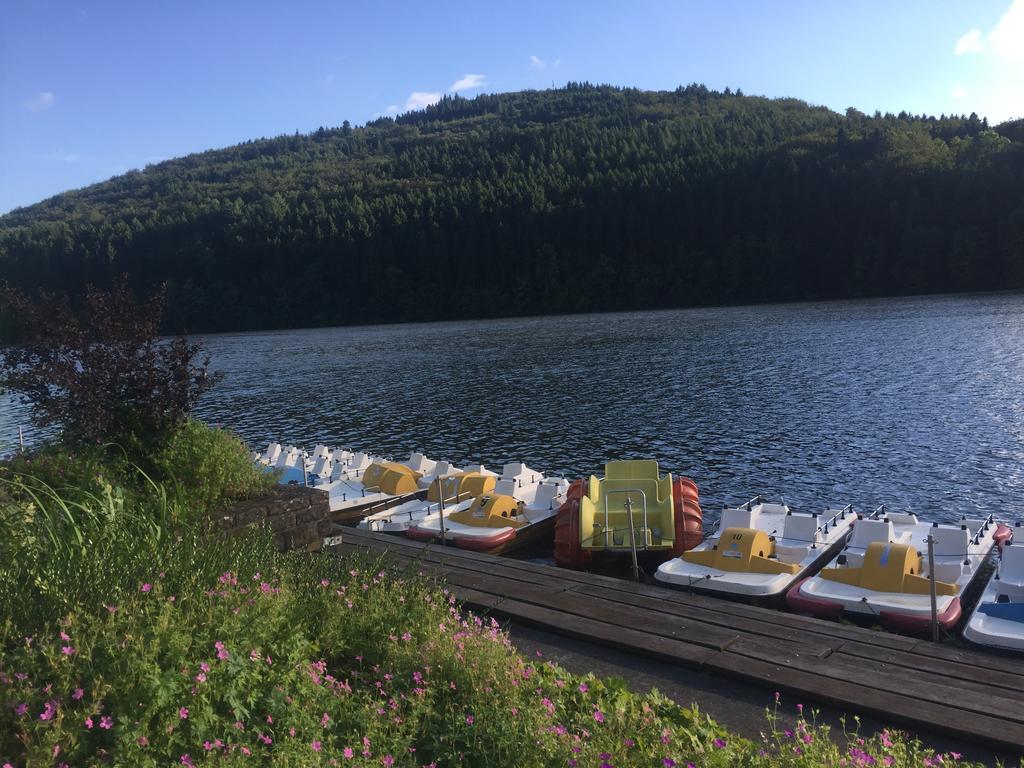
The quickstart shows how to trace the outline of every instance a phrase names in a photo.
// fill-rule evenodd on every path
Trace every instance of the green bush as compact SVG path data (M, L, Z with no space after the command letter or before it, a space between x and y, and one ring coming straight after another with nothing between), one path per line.
M151 459L157 475L171 490L179 507L208 517L220 511L233 501L265 493L274 485L274 477L253 464L248 448L236 437L228 432L210 427L198 421L189 421L175 434L166 447L159 449Z

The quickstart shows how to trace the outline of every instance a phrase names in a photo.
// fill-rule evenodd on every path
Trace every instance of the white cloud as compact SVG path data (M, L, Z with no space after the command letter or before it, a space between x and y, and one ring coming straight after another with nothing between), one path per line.
M397 113L399 109L398 105L394 104L391 104L393 105L390 105L386 108L386 112L392 114Z
M406 101L405 108L406 111L419 110L436 103L440 100L442 96L441 92L412 92Z
M1010 7L998 21L996 26L988 36L988 42L991 49L999 58L1009 61L1024 61L1024 0L1014 0Z
M976 29L972 29L959 38L954 48L954 55L961 56L968 53L979 53L983 51L982 38L982 34L980 30Z
M560 65L562 59L558 58L553 61L552 65L555 69L556 68Z
M958 40L954 48L955 55L992 53L998 58L1005 61L1024 61L1024 0L1014 0L989 34L984 34L978 29L971 29Z
M26 107L33 112L38 112L52 107L55 102L55 95L53 91L42 91L24 103Z
M966 98L969 94L969 91L964 87L960 85L954 85L951 90L951 94L952 98L959 100Z
M546 66L546 62L535 55L531 55L529 58L530 64L531 67L537 70L543 70Z
M486 76L481 74L466 74L450 86L448 90L453 92L458 91L467 90L480 87L486 84Z

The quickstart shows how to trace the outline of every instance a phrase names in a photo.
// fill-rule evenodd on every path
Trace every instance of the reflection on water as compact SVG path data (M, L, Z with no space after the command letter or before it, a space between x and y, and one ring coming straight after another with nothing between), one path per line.
M851 503L866 509L882 502L946 520L974 510L1015 517L1024 485L1024 295L906 299L256 333L204 337L224 380L200 405L201 418L234 428L259 449L272 438L309 445L321 441L399 455L414 449L457 462L522 460L545 471L578 475L600 469L605 459L654 456L665 468L697 479L706 513L761 492L809 510ZM25 418L20 407L0 407L0 435L11 444Z

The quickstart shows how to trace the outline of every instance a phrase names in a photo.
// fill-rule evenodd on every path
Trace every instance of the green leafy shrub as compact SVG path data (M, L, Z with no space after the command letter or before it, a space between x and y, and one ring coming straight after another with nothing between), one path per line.
M210 427L198 421L189 421L174 436L166 446L156 451L151 460L157 475L172 489L179 507L193 511L207 517L221 510L233 501L266 492L274 485L274 477L253 464L248 450L242 441L228 432Z

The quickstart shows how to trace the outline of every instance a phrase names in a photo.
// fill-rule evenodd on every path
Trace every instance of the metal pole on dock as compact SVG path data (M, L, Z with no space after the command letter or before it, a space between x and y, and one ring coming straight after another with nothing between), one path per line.
M931 610L931 629L932 641L938 643L939 641L939 627L937 615L937 606L936 583L934 555L934 539L930 533L927 538L929 578Z
M442 545L446 545L446 534L444 514L444 498L443 483L439 474L436 479L438 486L439 509L440 523L441 541Z
M639 571L635 535L635 529L633 524L632 511L632 503L631 498L627 495L625 502L625 506L630 532L632 563L634 581L639 582Z
M23 430L20 425L18 429L19 431L19 440L20 452L24 452L25 447L24 442Z

